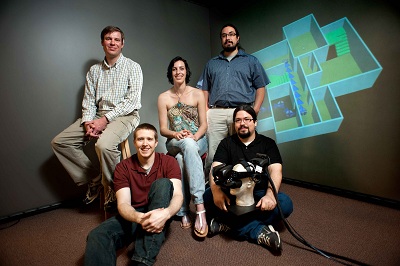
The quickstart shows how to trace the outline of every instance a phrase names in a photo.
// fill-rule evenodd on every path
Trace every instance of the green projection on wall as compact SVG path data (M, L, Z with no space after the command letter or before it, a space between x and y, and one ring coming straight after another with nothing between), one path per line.
M270 130L275 130L277 144L281 143L338 131L344 117L337 102L336 97L373 87L372 86L383 69L348 20L344 18L320 28L312 13L307 16L284 27L283 32L284 40L254 53L264 67L271 81L267 88L266 98L260 112L257 130L261 133Z

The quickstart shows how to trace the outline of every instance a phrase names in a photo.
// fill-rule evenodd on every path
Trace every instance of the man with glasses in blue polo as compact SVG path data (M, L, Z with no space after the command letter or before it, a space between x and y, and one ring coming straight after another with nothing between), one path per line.
M227 24L222 27L220 33L221 43L223 50L219 55L208 61L198 82L196 87L203 90L206 100L208 129L207 134L209 145L208 154L205 166L206 179L207 179L216 148L222 139L233 133L232 118L233 111L238 105L247 104L252 106L257 113L259 112L265 96L265 86L271 82L266 74L264 69L257 58L244 52L243 48L239 45L240 37L238 29L232 24Z

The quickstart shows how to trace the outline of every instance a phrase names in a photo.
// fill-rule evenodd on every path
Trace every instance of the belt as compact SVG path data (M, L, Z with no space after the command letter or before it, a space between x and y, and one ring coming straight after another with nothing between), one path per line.
M235 106L228 106L216 105L218 104L214 105L209 105L209 108L212 109L233 109L241 105L248 105L252 106L254 104L252 103L241 103L243 104L239 104Z
M235 108L237 107L230 106L226 106L214 105L210 105L209 108L212 109L224 109Z

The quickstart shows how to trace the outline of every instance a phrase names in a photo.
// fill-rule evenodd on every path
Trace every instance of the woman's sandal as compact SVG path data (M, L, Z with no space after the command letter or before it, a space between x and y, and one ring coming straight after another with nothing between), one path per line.
M182 229L187 229L192 227L192 222L191 224L190 216L187 214L186 214L183 216L182 217L181 225L180 225Z
M196 229L196 226L194 229L194 233L199 237L203 238L207 236L208 232L208 226L205 220L206 226L204 232L202 232ZM200 228L203 228L203 221L201 214L206 212L205 208L204 210L200 211L196 211L196 215L199 215L199 218Z

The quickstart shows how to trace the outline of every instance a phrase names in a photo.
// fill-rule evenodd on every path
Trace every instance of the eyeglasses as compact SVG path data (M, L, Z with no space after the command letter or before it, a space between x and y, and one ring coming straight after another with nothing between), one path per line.
M255 119L250 118L245 118L241 119L237 118L239 119L235 119L235 121L233 122L238 123L244 122L246 124L250 123L250 122Z
M232 32L227 33L229 34L225 33L223 33L219 36L221 36L221 38L226 38L227 36L232 37L236 36L236 33Z

